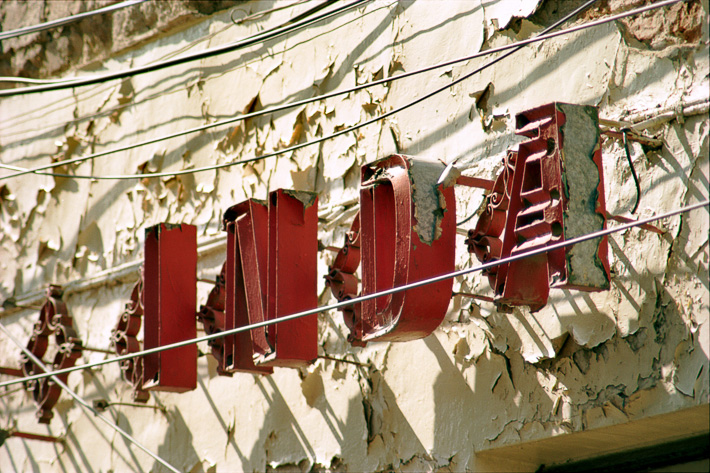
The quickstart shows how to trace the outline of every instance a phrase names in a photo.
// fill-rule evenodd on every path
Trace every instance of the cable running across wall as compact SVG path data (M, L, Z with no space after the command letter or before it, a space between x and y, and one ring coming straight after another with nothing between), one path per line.
M48 113L63 109L64 106L49 110L45 107L42 108L40 116L28 116L39 111L25 111L7 119L0 130L0 140L11 138L16 138L20 135L31 134L35 136L44 136L44 130L65 130L68 126L90 120L95 118L108 116L117 111L123 111L156 98L185 91L181 87L175 86L173 87L144 97L139 100L133 99L127 102L96 112L77 117L62 124L47 124L36 129L17 132L2 133L29 122L46 117ZM199 44L206 42L235 26L231 23L217 30L199 38L180 48L167 53L156 59L153 63L169 59L193 49ZM91 98L114 89L115 84L107 83L105 87L87 88L69 97L65 97L54 102L50 105L56 106L64 100L73 103L78 99ZM218 73L207 76L198 73L194 76L194 80L207 81L226 74L240 68L245 68L250 65L264 60L265 54ZM368 15L383 9L391 7L398 0L392 0L391 3L370 9L358 18L363 18ZM297 43L290 44L279 50L280 55L293 48L313 39L313 37ZM39 83L51 83L75 80L76 78L46 80L30 79ZM19 79L12 77L0 77L0 82L13 82ZM300 4L300 2L282 6L278 9L292 8ZM339 25L328 31L329 33L343 26ZM188 77L181 76L187 84ZM24 81L25 78L18 78Z
M20 28L5 32L0 32L0 41L46 30L78 22L86 18L97 15L111 12L148 1L146 0L128 0L123 2L112 5L87 12L81 13L67 17L58 19L35 25Z
M16 345L38 366L58 385L82 406L86 411L90 412L96 417L113 429L128 441L146 453L159 463L175 473L180 473L180 471L165 460L144 446L129 434L105 416L101 414L95 409L84 399L70 388L54 374L52 374L47 366L28 349L17 340L3 324L0 324L0 330Z
M30 169L0 164L0 166L18 172L0 177L0 181L30 173L53 175L78 179L109 180L123 180L173 176L214 170L252 162L280 155L331 139L366 126L398 113L442 92L480 72L512 54L526 45L604 24L651 10L678 3L685 0L668 0L553 33L547 33L571 18L598 0L591 0L579 8L543 31L540 36L499 47L395 76L378 80L347 89L242 115L229 119L197 127L122 147L56 162ZM502 51L508 52L445 86L400 107L361 123L326 136L269 153L251 158L214 165L177 171L107 176L41 173L41 171L64 165L82 162L118 152L124 151L220 126L288 109L391 82L417 74Z
M55 375L63 374L118 362L202 342L233 335L255 329L293 320L327 311L349 306L358 303L397 293L499 266L556 250L594 239L600 238L632 228L641 226L659 220L690 212L710 205L710 200L706 200L658 215L618 226L613 228L609 228L533 250L516 254L508 257L423 280L361 296L347 300L285 316L276 319L268 320L208 335L112 358L58 370L48 373L33 375L0 383L0 388L36 379L40 379ZM1 321L0 326L4 326Z
M234 13L238 10L235 8L230 14L230 18L233 24L239 25L245 22L255 20L261 18L267 14L271 13L296 6L308 1L310 0L296 0L295 2L287 5L280 5L267 10L259 11L242 18L235 20Z
M51 84L63 82L70 82L82 79L88 79L95 76L87 76L47 79L39 79L22 77L0 76L0 82L13 83L42 84ZM217 31L208 34L196 40L185 46L166 54L155 61L155 63L172 58L192 48L197 44L207 41L228 29L234 27L234 24L230 24ZM300 0L295 3L285 5L273 10L281 10L294 7L310 0ZM271 11L267 10L253 14L266 14ZM288 24L295 20L290 20ZM265 33L262 31L257 34ZM285 24L279 25L284 26Z
M66 82L4 90L0 90L0 97L21 95L79 87L133 76L223 54L247 47L265 41L280 37L310 26L320 21L327 19L363 5L372 0L355 0L349 3L344 4L333 10L283 26L261 32L248 38L188 55L126 70L104 74L93 77L78 79ZM325 4L319 4L299 17L311 12L319 11ZM335 0L326 0L325 6L329 5Z
M282 25L261 32L228 45L215 48L190 55L162 61L138 68L133 69L131 74L126 73L125 75L133 75L168 66L199 59L203 56L210 56L239 49L264 41L264 42L306 27L325 19L338 15L372 0L357 0L348 4L310 19L308 17L333 3L335 0L327 0L290 20ZM126 147L118 148L102 153L95 153L82 158L91 159L96 157L136 148L142 146L174 137L160 137L157 141L143 142ZM56 81L64 83L67 87L73 87L79 82L95 83L94 78L82 78ZM4 95L15 95L21 91L26 91L31 88L25 88L6 91L0 91L0 98ZM24 175L24 168L0 163L0 168L18 171ZM56 177L72 177L75 175L56 173L35 173ZM61 84L51 83L40 88L63 88ZM180 133L175 136L181 136L186 133ZM199 130L192 130L188 132L201 131ZM69 81L72 85L67 85ZM106 82L102 80L98 82Z
M457 63L503 51L514 50L488 63L463 78L458 79L459 82L483 70L528 44L546 39L545 33L557 27L590 6L598 0L591 0L543 31L541 35L531 39L488 50L471 55L395 76L374 81L347 89L250 113L218 122L197 127L122 147L56 162L30 169L26 169L0 164L1 166L19 172L0 177L1 180L26 174L53 168L59 166L81 162L114 153L124 151L197 132L280 111L354 92L451 65ZM246 163L282 154L330 139L376 122L418 103L414 101L388 113L328 136L247 160L226 163L218 167L212 166L188 170L191 172L163 173L156 175L137 174L126 176L89 176L60 174L59 177L71 177L83 179L131 179L147 177L160 177L212 170ZM430 95L431 96L443 91L454 85L458 81L454 81ZM559 33L570 32L572 28ZM596 26L591 24L585 24L589 27ZM604 19L608 22L614 19ZM421 101L429 97L424 97Z

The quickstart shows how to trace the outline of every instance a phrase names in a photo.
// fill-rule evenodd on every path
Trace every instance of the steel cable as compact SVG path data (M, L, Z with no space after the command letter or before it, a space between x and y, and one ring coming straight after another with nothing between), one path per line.
M495 267L563 248L594 239L600 238L632 228L641 226L652 222L681 214L710 205L710 200L704 201L651 217L609 228L533 250L524 252L494 261L423 280L361 296L347 300L285 316L276 319L268 320L224 331L158 347L143 350L129 354L41 374L29 376L0 383L0 388L28 381L72 372L127 360L189 345L212 340L263 327L293 320L331 310L346 307L354 304L431 284ZM0 326L5 326L0 321Z
M150 173L127 175L103 176L68 174L61 174L60 177L70 177L78 179L113 180L140 179L150 177L163 177L209 171L265 159L319 143L371 124L395 114L427 99L463 81L514 53L526 45L604 24L651 10L681 2L686 0L668 0L583 24L554 33L547 33L598 1L591 0L546 29L536 37L423 68L409 72L371 82L347 89L328 93L323 95L261 110L232 118L121 147L57 162L28 169L0 164L0 166L19 172L5 176L0 176L0 180L7 179L30 173L47 174L40 171L68 164L81 162L114 153L124 151L220 126L288 109L391 82L418 74L472 59L503 51L507 53L437 90L384 114L361 123L320 138L255 157L221 164L170 172Z
M0 98L4 97L28 94L72 88L105 82L146 73L234 51L283 36L313 25L313 24L350 10L372 0L354 0L335 9L289 24L264 31L250 37L228 44L211 48L195 53L147 65L75 80L29 87L0 90ZM308 11L317 11L323 8L323 4L320 4ZM328 0L327 5L333 0Z
M81 13L67 17L54 20L35 25L20 28L5 32L0 32L0 41L46 30L74 23L95 15L107 13L145 2L146 0L128 0L123 2L97 9L92 11Z
M56 373L51 372L47 366L33 353L19 342L10 332L5 325L0 323L0 330L16 345L39 367L45 372L45 377L49 377L68 394L80 404L83 408L91 413L114 430L128 441L150 456L155 460L167 468L175 473L180 473L180 471L165 460L144 446L129 434L105 416L101 414L95 409L84 399L75 392L66 384L57 377Z

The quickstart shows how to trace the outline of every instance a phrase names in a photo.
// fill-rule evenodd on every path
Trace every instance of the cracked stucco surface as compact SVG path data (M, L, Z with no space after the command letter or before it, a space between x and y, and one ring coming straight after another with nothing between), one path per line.
M357 365L321 359L305 370L279 369L266 378L243 374L219 378L211 355L198 358L198 389L184 394L152 393L150 404L163 405L166 412L113 405L108 414L147 446L184 471L377 471L458 471L483 469L475 452L628 422L709 403L708 210L704 208L660 223L668 232L662 235L634 229L610 236L611 289L597 294L552 289L548 306L534 314L522 308L507 314L496 312L492 304L454 297L442 327L424 340L353 347L344 340L347 330L338 312L319 314L320 353L361 363ZM468 174L493 179L505 150L520 140L513 133L515 113L553 101L597 105L601 117L615 120L708 97L708 1L700 1L669 14L602 26L523 48L515 56L402 113L338 138L263 161L185 176L135 181L94 181L36 176L0 181L0 299L19 298L52 282L64 284L141 258L143 228L163 221L196 224L201 241L220 234L221 212L234 203L281 187L318 192L322 218L318 235L324 245L340 246L356 209L360 165L396 152L447 163L458 158ZM291 36L237 52L123 80L80 89L0 99L0 161L17 166L31 166L133 143L225 118L355 85L529 37L557 18L568 5L554 0L503 0L491 2L375 2ZM472 61L324 101L65 167L59 172L101 175L184 169L250 157L333 133L402 105L475 69L483 60ZM62 395L49 427L36 424L33 405L26 393L0 394L0 427L66 436L65 446L9 439L0 450L0 471L164 471ZM646 130L665 142L659 151L632 142L632 156L643 190L638 216L646 217L708 198L710 122L706 111ZM76 76L150 63L180 50L189 51L227 43L288 20L290 9L234 27L228 9L203 20L192 17L134 45L121 34L98 54L90 43L72 65L44 64L37 76L63 69ZM133 278L70 294L66 299L85 345L108 348L110 332L130 294ZM604 137L602 145L607 208L622 215L633 207L634 190L620 141ZM69 376L69 385L86 398L130 402L130 390L115 364ZM37 311L11 310L0 320L26 341ZM483 194L472 189L456 188L459 221L477 210ZM197 275L214 278L225 259L221 249L201 256ZM486 277L458 277L453 290L492 295ZM583 17L580 22L643 2L614 0ZM4 339L0 344L0 366L16 366L19 351ZM457 236L457 269L477 264ZM239 4L238 17L274 6L272 1ZM2 4L5 21L40 21L40 15L21 17ZM324 274L332 256L326 252L319 258L319 276ZM30 39L14 44L28 55L37 44ZM320 303L330 303L330 293L319 278ZM211 285L198 283L198 303L204 302ZM101 64L77 70L94 53ZM81 362L102 359L105 354L85 352Z

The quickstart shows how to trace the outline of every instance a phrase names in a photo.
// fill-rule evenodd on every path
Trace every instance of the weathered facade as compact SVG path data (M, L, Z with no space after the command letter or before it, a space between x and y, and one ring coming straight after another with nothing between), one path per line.
M551 288L548 303L540 310L497 310L488 278L478 272L455 278L446 320L427 338L404 342L349 343L342 313L332 310L318 314L318 359L303 368L274 368L273 373L220 376L207 342L198 343L197 388L183 393L151 392L146 407L133 405L133 391L116 363L70 373L67 385L179 471L533 471L579 461L593 466L616 452L645 462L639 448L651 446L689 467L707 468L707 457L681 448L708 437L710 386L708 208L655 222L661 233L636 228L609 235L610 284L598 293ZM53 169L59 176L32 174L6 178L17 170L0 169L0 322L24 344L29 338L48 284L58 284L83 346L111 350L112 331L140 274L146 228L164 222L197 226L197 305L204 305L225 260L224 211L234 204L281 188L313 192L318 196L318 237L321 248L340 247L358 209L361 165L398 153L447 164L455 160L465 175L494 180L502 168L502 157L525 138L514 134L516 114L553 102L598 106L607 213L634 218L649 217L708 199L710 124L709 118L708 1L689 1L528 45L492 66L404 110L374 120L466 75L503 53L475 58L384 84ZM584 2L574 0L414 1L374 0L295 32L223 54L130 77L73 89L0 97L0 164L26 168L118 148L241 115L382 79L532 37ZM148 2L57 29L2 41L2 75L46 79L89 76L139 66L235 41L283 24L314 6L311 1L257 15L287 2ZM9 437L0 448L0 471L167 471L62 393L48 424L38 424L31 395L18 384L0 388L0 429L61 437L58 443ZM0 4L2 31L98 8L108 2L6 2ZM641 0L601 0L560 28L580 25L650 3ZM479 211L484 195L480 189L455 186L457 222ZM477 224L475 217L457 228L455 265L458 270L480 264L466 248L466 232ZM321 306L334 301L323 277L336 254L327 250L318 253L318 299ZM309 146L245 164L225 166L323 137L370 120L371 124ZM0 367L20 368L20 349L0 334ZM188 170L217 164L223 168L170 176L133 179L78 179ZM633 216L636 190L622 140L624 127L631 128L630 156L639 179L640 203ZM77 365L110 358L112 354L84 350Z

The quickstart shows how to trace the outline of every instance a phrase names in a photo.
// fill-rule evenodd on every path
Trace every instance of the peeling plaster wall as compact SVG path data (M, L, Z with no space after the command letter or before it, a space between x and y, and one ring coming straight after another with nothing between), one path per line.
M5 40L2 44L0 59L0 75L36 78L49 78L84 65L86 70L100 68L102 61L114 54L135 48L164 34L172 34L193 24L200 18L240 3L233 0L202 1L183 0L168 2L147 2L107 14L92 16L79 22ZM0 11L0 23L3 31L47 22L95 10L118 3L117 0L90 0L67 2L5 0ZM1 83L0 87L7 87L6 83Z
M611 290L595 294L552 289L549 305L539 312L498 313L492 304L453 297L445 322L427 339L405 343L372 343L363 349L347 344L344 320L336 311L319 315L319 351L327 356L358 361L359 365L321 359L306 369L275 369L274 375L219 377L211 355L198 358L198 389L184 394L152 393L150 402L163 410L114 405L106 412L124 429L183 471L458 471L496 469L481 461L477 452L632 422L709 403L708 210L702 209L658 223L667 231L663 236L634 228L610 237ZM446 162L458 158L469 175L493 179L506 149L521 140L513 134L515 113L553 101L597 105L601 118L623 120L709 98L708 1L702 0L528 46L503 62L409 109L357 131L274 158L191 175L135 181L82 180L36 175L0 181L0 299L7 302L0 319L21 340L27 340L38 311L11 307L52 283L68 284L142 259L143 229L162 221L196 224L200 241L217 241L217 249L200 255L198 277L214 278L224 259L219 220L227 206L281 187L318 192L320 204L319 238L324 245L340 246L356 209L360 165L396 152ZM122 146L237 115L351 86L530 37L582 2L562 0L403 2L378 0L301 32L244 50L122 80L78 89L0 99L0 163L26 167ZM118 70L233 41L280 24L309 7L307 3L235 25L229 20L274 7L274 2L241 2L234 11L200 2L152 3L71 29L5 42L0 68L5 74L48 77ZM247 158L323 136L387 112L463 76L485 62L483 58L316 103L60 168L60 173L106 175L187 169ZM11 387L0 393L0 427L66 437L63 445L9 438L0 449L0 471L161 471L165 470L62 395L50 426L37 425L30 396ZM632 157L641 182L640 218L708 199L710 125L707 110L699 115L678 116L645 131L665 143L660 150L632 142ZM85 346L108 348L110 334L138 275L134 272L65 297ZM620 141L604 136L602 144L607 208L613 214L630 212L636 195ZM116 364L69 375L69 385L88 400L131 401L131 391ZM42 3L3 2L0 6L3 30L96 8L101 2ZM647 3L641 0L604 0L577 23ZM478 210L481 192L457 187L458 220ZM453 290L492 296L486 277L457 277ZM0 344L0 366L18 366L19 350L4 338ZM457 238L457 268L478 264ZM320 254L319 275L324 274L333 254ZM81 53L65 55L64 33ZM198 301L202 304L212 286L198 283ZM319 277L320 303L333 302ZM85 352L80 362L104 359L103 353ZM149 13L160 19L150 31L144 24ZM514 467L532 472L539 464Z

